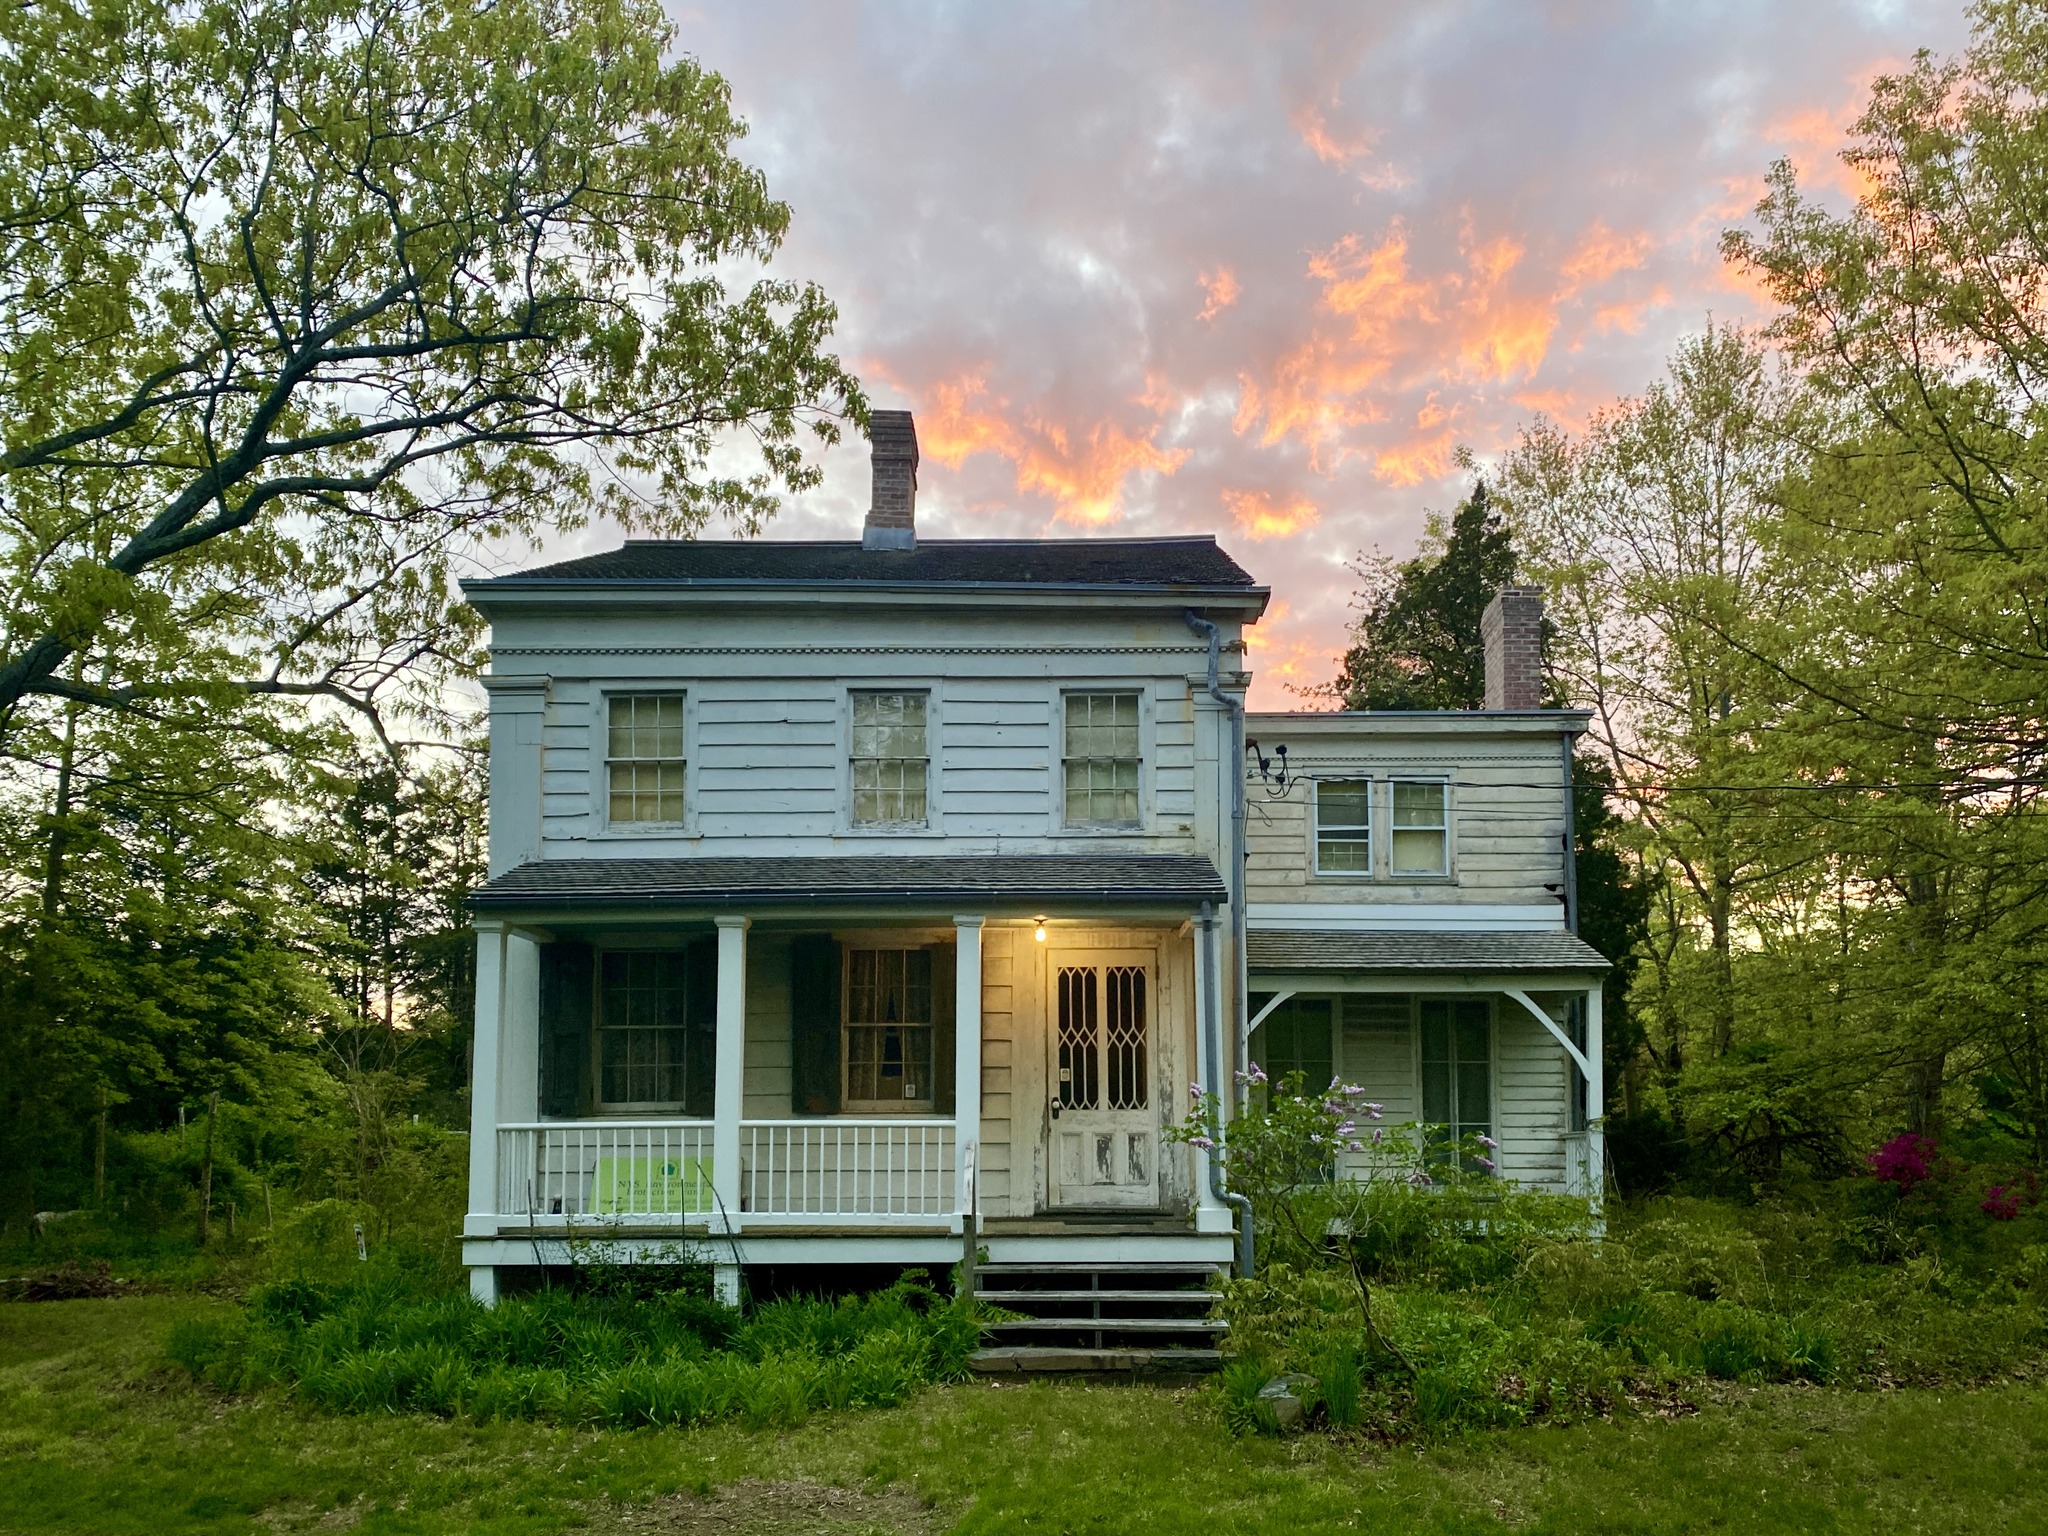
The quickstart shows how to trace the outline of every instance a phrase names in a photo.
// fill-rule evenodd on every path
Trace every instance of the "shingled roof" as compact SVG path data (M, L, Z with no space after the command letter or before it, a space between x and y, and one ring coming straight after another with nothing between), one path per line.
M1254 931L1248 934L1247 953L1251 969L1285 972L1346 971L1407 972L1480 972L1526 970L1605 970L1611 962L1577 936L1563 931L1449 932L1405 932Z
M720 906L752 909L800 904L914 905L955 902L977 906L1194 906L1203 901L1222 902L1227 892L1211 861L1200 855L1103 855L873 856L556 859L529 861L499 876L471 897L471 906L482 911L553 909Z
M849 584L900 585L1096 586L1151 589L1257 589L1254 579L1208 536L1138 539L1004 540L922 540L911 550L866 549L859 541L789 541L629 540L619 549L514 573L476 586L537 582L726 585Z

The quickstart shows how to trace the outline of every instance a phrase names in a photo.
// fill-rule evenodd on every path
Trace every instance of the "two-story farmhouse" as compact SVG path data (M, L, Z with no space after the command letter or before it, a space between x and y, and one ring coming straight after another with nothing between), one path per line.
M1465 714L1245 714L1244 636L1269 595L1210 538L920 542L914 532L917 444L908 412L875 413L873 510L859 542L628 542L619 550L467 585L492 627L490 882L474 900L480 944L467 1258L478 1294L495 1296L501 1272L561 1263L573 1243L621 1257L708 1256L729 1290L745 1267L956 1263L966 1228L995 1266L1215 1266L1232 1261L1239 1222L1222 1170L1166 1136L1198 1085L1226 1084L1244 1060L1366 1083L1395 1117L1483 1130L1500 1141L1503 1174L1547 1187L1587 1189L1598 1161L1599 957L1573 936L1567 763L1581 715L1536 708L1534 595L1512 590L1489 614L1490 708Z

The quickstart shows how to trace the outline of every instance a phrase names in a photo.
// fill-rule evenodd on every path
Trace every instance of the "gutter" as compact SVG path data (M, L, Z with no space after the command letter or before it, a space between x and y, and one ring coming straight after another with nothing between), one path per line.
M1225 877L1230 890L1238 988L1232 1015L1240 1016L1248 993L1247 928L1244 888L1246 813L1243 781L1244 725L1242 707L1220 688L1220 628L1190 609L1183 615L1189 628L1207 639L1206 692L1227 711L1231 724L1231 754L1226 762L1231 788L1232 830L1229 869ZM1204 1033L1211 1081L1222 1103L1221 1024L1213 910L1205 900L1202 911L1209 1019ZM1239 1277L1251 1278L1255 1267L1255 1240L1252 1208L1248 1196L1227 1190L1218 1158L1208 1158L1211 1193L1239 1212ZM1233 1100L1243 1038L1234 1021L1231 1052Z

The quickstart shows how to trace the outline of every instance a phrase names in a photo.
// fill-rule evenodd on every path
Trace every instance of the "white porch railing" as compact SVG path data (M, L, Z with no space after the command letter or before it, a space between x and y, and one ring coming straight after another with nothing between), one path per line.
M562 1222L682 1222L706 1219L715 1206L711 1182L713 1124L709 1121L605 1121L501 1125L499 1129L499 1212L502 1218L552 1224Z
M951 1119L829 1118L742 1122L742 1192L747 1222L828 1222L851 1219L860 1224L896 1224L951 1217L956 1205L956 1129Z
M745 1121L740 1128L739 1211L742 1225L911 1225L950 1218L956 1206L956 1139L953 1119L835 1118ZM498 1133L498 1214L507 1223L678 1226L708 1223L719 1208L713 1182L714 1122L670 1119L501 1124Z

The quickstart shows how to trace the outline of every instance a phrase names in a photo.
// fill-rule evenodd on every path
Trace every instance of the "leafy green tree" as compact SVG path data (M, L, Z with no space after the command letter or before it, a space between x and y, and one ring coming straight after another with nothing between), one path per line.
M1879 80L1842 156L1863 184L1854 208L1839 213L1805 195L1789 163L1776 166L1755 229L1729 232L1725 252L1766 284L1783 307L1771 330L1837 417L1787 491L1769 532L1773 557L1803 577L1783 627L1755 637L1754 653L1801 698L1797 729L1773 744L1789 770L1842 785L1829 804L1856 907L1873 913L1863 987L1887 998L1906 1078L1900 1095L1907 1124L1932 1129L1942 1118L1945 1092L1991 1053L2008 1088L2041 1078L2030 968L2048 929L2048 849L2041 798L2048 770L2042 699L2048 667L2048 449L2041 427L2048 358L2040 273L2048 262L2041 193L2048 165L2048 18L2037 5L1991 0L1972 6L1973 42L1954 60L1922 54L1908 70ZM2019 1095L2038 1138L2043 1112L2030 1090Z
M650 0L512 0L481 7L440 0L165 0L31 0L0 15L0 670L0 745L38 698L166 709L183 700L197 729L230 691L326 699L384 730L389 709L438 719L446 676L475 667L479 629L451 584L460 563L605 514L629 526L686 534L716 515L753 529L784 491L816 483L803 435L826 441L866 408L856 383L824 349L835 311L815 287L745 274L772 257L790 217L733 149L742 132L721 79L689 58L665 59L674 32ZM759 449L754 471L713 468L714 449L734 439Z

